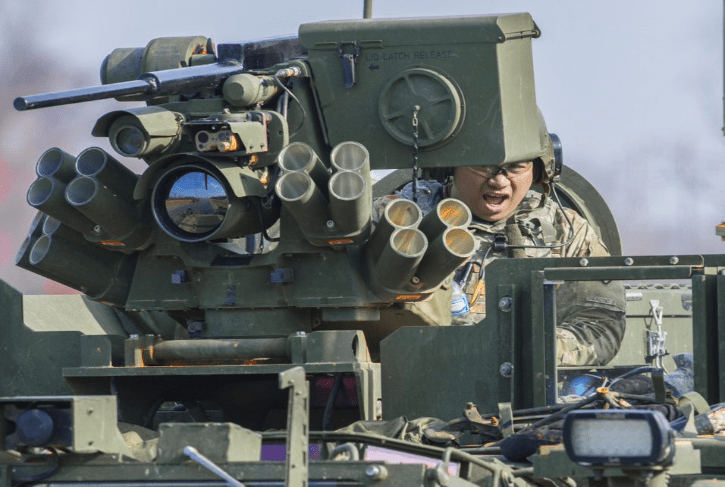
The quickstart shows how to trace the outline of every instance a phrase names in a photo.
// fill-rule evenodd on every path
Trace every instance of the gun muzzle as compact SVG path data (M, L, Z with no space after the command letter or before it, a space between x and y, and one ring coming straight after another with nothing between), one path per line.
M421 221L422 217L422 212L416 203L405 199L397 199L389 202L385 207L375 229L366 245L366 253L372 257L373 261L377 260L381 254L392 234L396 229L407 228L417 228Z
M68 203L100 227L102 233L113 239L121 240L135 229L137 225L137 211L132 201L117 194L107 186L103 185L93 177L82 176L75 179L66 187L65 196Z
M372 216L372 188L361 174L351 171L339 171L331 177L329 183L330 209L331 215L339 231L346 233L357 233L370 224Z
M96 224L73 207L69 205L65 198L66 185L55 177L49 176L37 178L31 185L27 194L27 202L35 208L66 223L70 227L81 233L88 234L92 234Z
M68 184L77 174L75 170L75 164L76 158L70 154L58 148L51 148L41 155L36 165L36 174L40 177L54 177L65 184Z
M415 274L416 270L424 255L428 246L427 238L420 230L412 228L399 228L393 232L381 254L379 259L373 270L373 276L380 285L390 290L401 290L410 289L411 279Z
M418 227L432 243L434 240L449 228L454 228L459 227L466 228L470 223L472 219L472 215L468 206L459 200L451 198L446 198L439 202L434 209L425 216Z
M329 174L327 169L315 152L308 144L301 142L293 142L283 148L278 157L278 165L283 172L304 172L310 176L320 190L326 195L328 184Z
M422 287L431 288L438 286L461 265L476 252L476 243L473 234L465 228L448 228L434 240L430 244L416 272Z
M284 173L278 180L275 186L275 190L282 203L292 215L304 233L320 233L324 232L330 219L327 201L309 174L302 171Z

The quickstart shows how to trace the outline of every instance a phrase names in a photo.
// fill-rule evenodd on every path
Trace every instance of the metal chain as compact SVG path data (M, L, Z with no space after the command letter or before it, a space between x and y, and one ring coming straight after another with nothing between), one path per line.
M413 130L413 169L412 184L413 202L417 204L417 189L418 167L418 156L419 150L418 141L419 135L418 126L419 124L418 115L421 109L420 105L415 105L414 108L412 120Z

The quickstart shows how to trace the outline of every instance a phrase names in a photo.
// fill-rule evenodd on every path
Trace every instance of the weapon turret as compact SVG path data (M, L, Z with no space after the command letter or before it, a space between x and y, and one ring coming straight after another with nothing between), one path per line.
M227 365L246 377L258 377L250 363L272 366L265 374L279 373L286 364L303 364L317 374L352 374L359 389L359 417L373 419L380 388L380 368L376 362L380 339L404 324L431 325L450 323L448 275L475 252L474 238L465 228L472 219L468 207L447 198L426 217L414 201L396 200L386 207L379 222L373 222L374 188L371 169L410 169L415 163L428 174L458 165L497 164L546 156L548 135L535 103L530 40L539 33L528 13L504 16L413 20L372 20L302 25L299 37L216 46L204 37L155 39L144 48L116 49L102 64L102 86L16 99L15 109L26 110L113 97L120 101L146 101L146 106L112 111L99 118L91 134L108 138L119 159L94 146L75 157L56 147L41 155L27 201L41 213L17 257L18 265L78 289L132 320L137 313L163 313L177 324L177 332L127 338L123 356L111 360L121 366L94 370L90 381L81 370L72 382L89 393L100 393L101 383L113 380L121 401L142 389L150 398L208 397L201 372L183 390L133 382L122 370L153 367ZM127 169L122 160L129 157L141 159L149 165L140 176ZM436 302L436 311L425 316L411 311L411 302ZM253 405L233 407L220 398L225 414L246 417ZM134 422L148 413L147 404L121 411ZM484 124L468 123L468 112L488 113Z

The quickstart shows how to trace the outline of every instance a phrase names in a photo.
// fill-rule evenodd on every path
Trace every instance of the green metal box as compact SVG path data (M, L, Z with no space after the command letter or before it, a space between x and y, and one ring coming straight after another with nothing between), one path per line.
M370 150L372 168L391 169L411 166L413 158L413 123L414 107L419 105L418 126L419 163L421 167L493 164L534 159L543 154L546 129L537 107L535 97L531 39L540 34L529 13L494 16L473 16L461 18L362 20L305 24L300 27L300 38L307 52L330 146L349 140L360 142Z

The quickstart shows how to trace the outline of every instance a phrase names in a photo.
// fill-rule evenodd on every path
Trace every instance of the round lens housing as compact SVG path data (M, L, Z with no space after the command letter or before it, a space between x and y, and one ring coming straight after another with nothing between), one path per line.
M109 136L110 143L117 152L123 156L132 157L140 157L147 151L149 144L149 137L142 128L136 125L124 123L114 123L111 128Z
M115 145L118 149L121 152L128 155L136 155L142 153L146 145L146 139L145 135L138 127L132 126L127 126L120 129L116 135Z
M158 223L166 233L181 241L194 242L206 240L221 227L230 205L230 200L226 189L219 178L206 169L195 166L183 166L169 171L160 178L154 189L153 200L153 213Z

